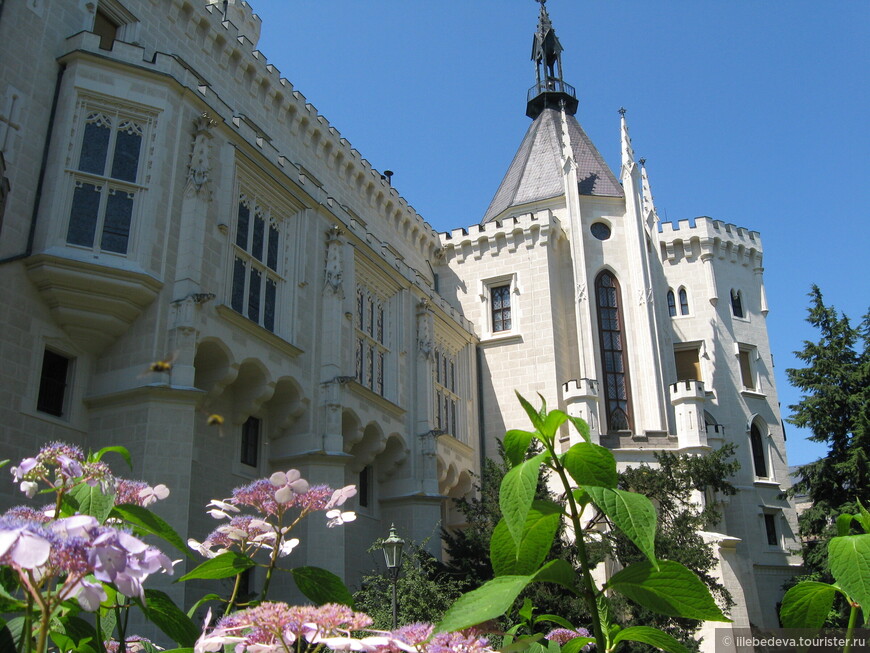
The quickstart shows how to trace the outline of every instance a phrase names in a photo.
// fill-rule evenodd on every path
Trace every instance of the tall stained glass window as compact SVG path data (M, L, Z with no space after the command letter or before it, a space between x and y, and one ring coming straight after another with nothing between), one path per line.
M609 432L631 430L633 422L624 330L619 285L614 275L608 271L603 271L596 279L596 289L597 311L602 365L606 420Z

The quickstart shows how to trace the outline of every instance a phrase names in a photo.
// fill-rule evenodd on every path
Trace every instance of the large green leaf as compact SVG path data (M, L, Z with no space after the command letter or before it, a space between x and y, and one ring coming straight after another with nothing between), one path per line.
M516 545L520 546L528 512L533 502L541 463L550 455L546 453L542 453L522 462L511 469L502 479L499 496L499 504L508 529Z
M591 443L590 429L588 424L583 418L568 415L568 419L574 426L580 434L583 439L588 443Z
M861 607L865 620L870 619L870 534L862 534L843 537L836 537L831 539L828 545L829 566L838 586L854 601L858 603Z
M552 622L563 628L571 630L575 630L575 626L570 622L561 616L550 614L540 614L535 620L535 624L546 622Z
M634 626L623 629L619 632L613 640L613 646L623 641L634 641L649 644L661 650L671 653L689 653L688 649L677 640L670 635L658 629L646 626Z
M512 466L520 464L525 458L526 453L531 442L536 437L535 433L521 430L510 430L506 432L503 442L505 456Z
M228 551L202 563L176 581L181 582L193 579L221 579L235 576L254 566L254 561L239 552Z
M71 490L69 494L78 504L78 509L80 513L94 517L102 524L109 515L114 505L114 499L113 495L103 493L99 485L91 486L86 483L80 483Z
M862 527L864 532L870 534L870 513L863 505L860 500L856 500L859 508L859 513L854 518L858 520Z
M521 540L518 546L514 541L508 529L504 519L500 520L493 532L490 542L490 554L493 570L496 576L531 574L538 570L550 550L561 519L561 510L559 506L549 502L535 501L528 513Z
M832 607L834 598L838 589L830 584L813 581L805 581L795 585L788 590L783 598L780 611L780 619L784 628L808 628L817 629L822 627Z
M565 643L561 648L562 653L579 653L583 650L585 646L591 643L595 643L595 639L591 637L576 637Z
M113 507L112 515L132 525L136 531L142 534L150 534L161 538L171 544L185 555L192 558L191 552L181 537L170 525L157 515L145 508L130 504L124 504Z
M654 544L657 519L655 509L649 499L644 495L606 487L583 485L583 489L591 496L593 502L610 520L614 525L626 535L650 561L654 567L658 564L655 557Z
M180 646L185 647L193 647L200 634L200 630L183 611L178 608L167 594L158 590L146 589L145 594L146 598L145 611L147 618L157 626L165 634Z
M206 603L213 601L220 601L222 600L220 596L214 593L210 593L205 595L196 602L191 607L187 612L187 616L192 619L199 608Z
M57 621L57 628L50 633L50 637L60 651L74 651L78 653L96 653L98 637L97 632L91 624L76 616L68 615Z
M436 627L436 632L450 632L476 625L488 620L502 616L513 604L519 594L528 584L531 580L531 576L500 576L489 581L477 589L463 595L448 609L440 623Z
M574 445L564 454L563 461L564 466L578 485L585 486L595 486L607 488L616 488L618 479L617 475L615 458L609 449L598 445L582 442Z
M540 428L542 435L550 442L554 441L557 432L559 428L567 419L567 415L562 410L553 410L546 415Z
M617 591L651 611L664 615L701 620L722 621L730 621L716 604L707 587L693 572L677 562L662 560L657 570L648 560L636 563L614 574L604 587Z
M532 423L539 432L543 424L543 419L540 412L533 407L519 392L515 392L523 408L529 417Z
M338 576L324 569L316 567L299 567L292 570L293 577L300 591L317 605L328 603L337 603L353 607L353 599L349 590Z
M850 534L852 522L857 518L849 513L843 513L837 518L836 523L837 536L846 536Z
M580 594L576 587L576 573L573 567L566 561L562 559L557 559L549 561L534 574L532 580L539 582L552 582L560 585L568 589L579 596Z
M0 651L17 651L22 640L25 627L25 618L22 616L13 618L4 622L0 617Z

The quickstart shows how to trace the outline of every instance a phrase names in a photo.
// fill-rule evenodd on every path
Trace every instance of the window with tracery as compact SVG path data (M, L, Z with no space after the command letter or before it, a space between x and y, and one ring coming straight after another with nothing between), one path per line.
M750 428L750 445L753 462L754 471L756 478L768 478L768 473L765 453L765 449L761 432L757 425L753 423Z
M632 430L632 413L624 328L619 285L614 275L607 270L598 275L595 285L596 289L597 311L602 365L606 420L610 432Z
M456 356L441 348L436 348L434 354L434 376L435 400L435 424L436 428L459 439L457 414L460 405L460 401L457 392L456 365Z
M381 396L385 395L385 364L389 350L387 346L387 333L385 300L363 284L357 287L357 302L355 323L356 329L356 378L359 383Z
M689 315L689 305L688 301L687 292L685 288L680 288L678 293L680 305L680 311L681 315Z
M280 274L281 237L277 218L269 207L255 197L242 191L237 205L230 304L233 309L270 331L275 332L279 288L283 280Z
M667 300L668 312L670 317L675 317L677 314L676 304L674 291L670 289L667 293Z
M743 304L742 293L738 290L732 289L730 293L732 312L735 317L744 318L745 314Z
M68 244L119 254L127 254L136 204L144 188L140 180L142 167L143 143L148 125L147 117L129 115L119 110L86 109L78 160L73 174L74 187L66 240Z

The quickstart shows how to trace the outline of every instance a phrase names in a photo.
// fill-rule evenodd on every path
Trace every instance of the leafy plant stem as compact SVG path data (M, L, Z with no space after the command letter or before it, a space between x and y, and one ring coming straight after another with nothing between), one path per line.
M558 474L568 500L570 516L574 530L576 547L581 567L580 571L584 587L583 595L590 612L597 650L606 651L606 640L602 629L600 617L596 603L596 587L589 570L588 558L584 538L584 530L580 522L580 514L564 467L561 463L552 443L546 442L547 447L551 454L551 461L552 469Z
M241 583L242 573L236 574L233 590L230 598L225 609L224 616L227 616L234 607L236 603L237 598Z
M843 653L850 653L852 646L852 637L857 621L857 617L859 609L858 604L850 600L850 612L846 634L845 636L846 642L843 649Z

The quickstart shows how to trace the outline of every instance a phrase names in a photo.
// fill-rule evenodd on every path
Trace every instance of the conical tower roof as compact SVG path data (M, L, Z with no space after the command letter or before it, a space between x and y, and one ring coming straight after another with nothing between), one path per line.
M543 109L529 127L508 169L481 222L485 223L495 219L508 208L564 195L563 166L561 139L561 118L559 109L549 107ZM584 195L623 197L622 187L609 167L573 115L566 115L570 148L577 170L579 193Z

